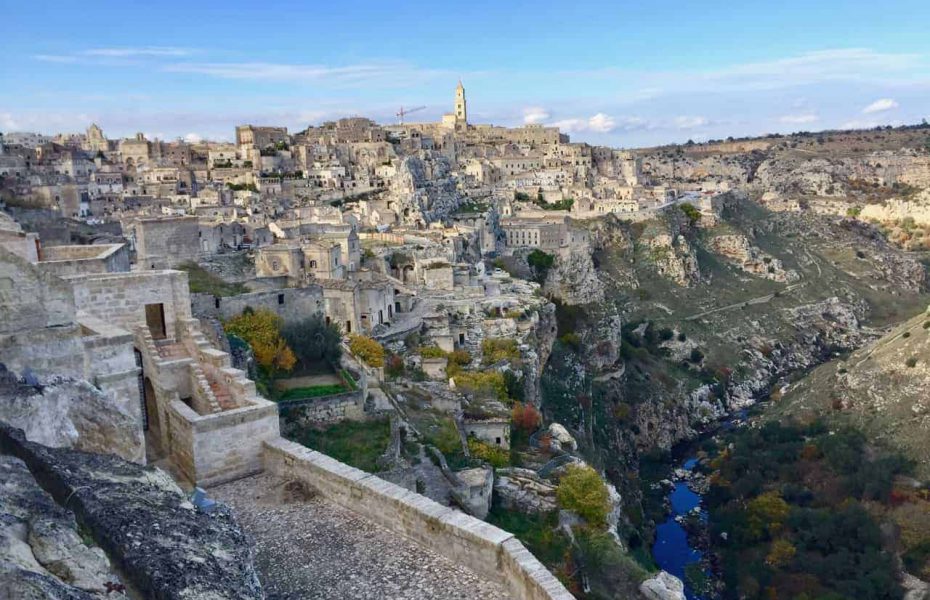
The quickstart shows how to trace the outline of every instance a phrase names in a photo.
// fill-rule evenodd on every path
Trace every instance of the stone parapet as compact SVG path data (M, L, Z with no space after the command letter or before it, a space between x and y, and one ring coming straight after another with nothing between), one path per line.
M302 482L329 500L356 512L390 530L405 536L493 581L500 581L516 600L567 600L574 598L555 577L510 533L372 475L351 467L325 455L280 438L264 442L264 469L278 476Z

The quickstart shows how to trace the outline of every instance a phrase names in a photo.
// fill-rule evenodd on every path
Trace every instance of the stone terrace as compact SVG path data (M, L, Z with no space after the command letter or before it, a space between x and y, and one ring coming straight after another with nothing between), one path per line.
M257 568L268 600L308 598L473 599L504 599L510 597L500 585L484 580L471 571L425 549L411 540L397 535L321 497L309 494L295 482L289 482L265 473L212 488L209 494L232 507L241 526L255 539Z

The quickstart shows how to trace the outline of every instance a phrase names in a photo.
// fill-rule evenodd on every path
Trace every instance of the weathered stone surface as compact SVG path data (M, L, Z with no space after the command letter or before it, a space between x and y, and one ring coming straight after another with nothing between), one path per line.
M244 527L256 540L256 561L269 597L336 599L351 598L434 599L507 598L507 593L500 585L483 579L464 567L331 502L307 490L298 483L263 474L213 488L210 492L234 508Z
M162 599L221 598L241 600L263 598L263 593L252 563L252 547L227 508L220 507L209 515L196 509L164 472L124 461L113 456L46 447L26 440L22 432L0 423L0 451L18 457L26 464L38 483L61 505L74 512L77 519L125 576L127 584L147 597Z
M640 588L641 593L649 600L685 600L684 588L683 584L679 579L664 571L662 571L654 577L643 582Z
M57 504L36 482L24 463L15 457L0 454L0 563L7 565L7 570L15 570L14 566L42 576L59 580L62 584L101 595L106 593L108 585L119 584L119 578L111 572L109 561L101 549L86 545L79 535L74 517L71 513Z
M539 477L533 470L519 468L500 469L494 484L494 492L497 496L498 500L504 507L530 513L545 513L555 511L557 507L555 497L556 487Z
M90 452L105 452L117 454L127 459L139 461L145 456L140 423L116 402L86 381L67 377L40 378L38 386L16 383L10 377L0 378L0 420L23 430L29 440L49 446L73 448Z

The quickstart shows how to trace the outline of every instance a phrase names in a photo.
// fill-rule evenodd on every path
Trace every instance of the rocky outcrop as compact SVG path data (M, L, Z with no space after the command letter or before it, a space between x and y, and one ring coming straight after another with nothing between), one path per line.
M650 600L685 600L684 587L683 583L676 577L664 571L660 571L656 576L645 581L641 585L640 590L644 597Z
M432 156L427 160L414 156L407 156L402 161L395 176L390 183L390 198L401 222L410 226L423 226L446 219L460 206L463 196L458 192L449 159L441 156Z
M127 413L123 407L87 381L65 377L38 378L30 376L30 384L0 366L0 420L25 431L27 439L49 446L73 448L90 452L108 452L136 462L144 461L144 447L143 434L137 418Z
M769 255L750 243L746 236L738 234L731 234L727 235L719 235L711 238L709 245L712 250L721 255L747 273L779 282L791 282L796 281L800 278L795 271L784 269L782 261Z
M555 486L540 477L535 471L516 467L498 470L497 477L494 483L494 494L503 507L527 513L537 514L553 512L557 507L555 494L556 490Z
M22 431L0 423L0 453L17 457L26 465L37 483L60 506L72 512L77 523L106 554L123 576L123 582L142 596L163 599L219 598L242 600L264 598L254 567L251 545L227 508L219 506L208 514L194 507L165 472L121 460L117 457L49 447L27 441ZM64 544L49 550L47 556L78 556ZM98 581L97 570L85 569L89 582Z
M684 287L693 285L700 281L700 272L696 256L687 239L681 235L665 233L660 234L646 238L643 241L648 250L649 256L659 274Z
M0 575L0 586L13 598L42 597L102 597L123 587L119 577L112 571L105 553L98 547L87 545L80 535L73 514L56 504L50 495L40 488L24 463L15 457L0 455Z
M604 286L597 276L589 247L583 246L576 248L572 248L568 251L559 255L554 266L549 272L545 281L544 290L548 295L556 297L566 304L574 305L602 301L604 297Z

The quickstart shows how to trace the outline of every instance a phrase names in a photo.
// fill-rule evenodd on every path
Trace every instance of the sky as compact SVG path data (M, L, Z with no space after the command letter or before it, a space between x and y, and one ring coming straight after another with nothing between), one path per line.
M111 139L144 132L148 137L231 140L236 124L283 125L294 131L343 116L365 116L382 123L395 123L398 108L426 106L407 119L430 122L451 111L455 86L460 78L466 89L470 122L512 126L528 123L560 126L575 141L629 147L775 133L916 123L930 116L930 0L642 1L482 1L215 1L101 2L0 0L0 131L79 132L95 121Z

